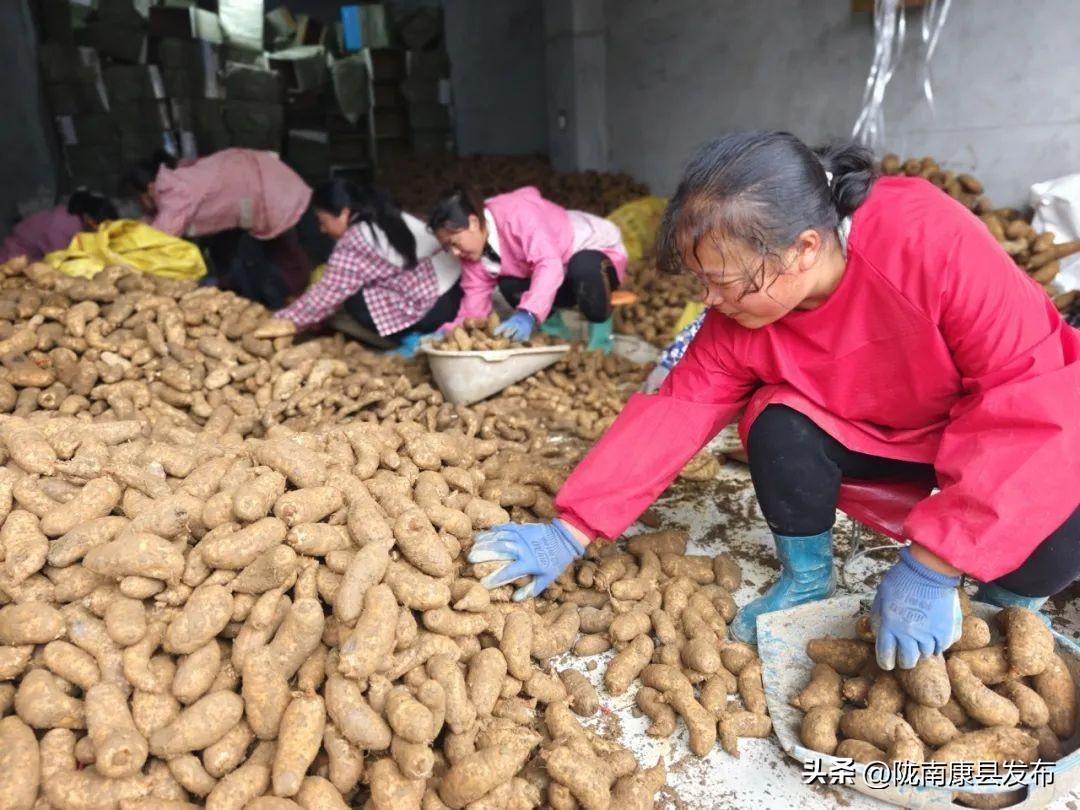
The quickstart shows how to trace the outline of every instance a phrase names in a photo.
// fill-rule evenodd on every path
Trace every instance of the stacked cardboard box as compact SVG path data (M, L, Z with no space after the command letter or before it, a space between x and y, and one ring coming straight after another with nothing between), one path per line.
M441 9L423 7L399 22L400 33L408 49L406 53L407 74L400 86L408 106L408 137L414 151L424 153L448 152L452 147L452 119L449 58L443 47L443 33Z

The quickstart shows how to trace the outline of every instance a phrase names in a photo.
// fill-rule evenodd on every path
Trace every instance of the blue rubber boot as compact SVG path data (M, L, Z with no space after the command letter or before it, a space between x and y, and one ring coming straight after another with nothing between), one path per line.
M418 332L410 332L403 336L400 345L395 349L390 350L389 353L408 359L414 358L421 344L422 335Z
M972 600L991 604L999 607L1020 606L1038 614L1047 626L1051 626L1050 617L1040 611L1049 597L1030 597L1017 594L1006 589L994 583L980 583Z
M549 316L543 323L540 328L542 332L569 342L572 338L571 331L565 323L559 310L553 310Z
M739 610L730 627L732 637L747 643L756 644L756 622L759 615L829 598L835 592L835 579L832 550L832 530L817 535L797 537L774 535L781 571L780 578L765 594Z
M606 321L600 322L589 322L588 327L588 336L589 336L587 348L589 351L598 350L602 351L606 354L610 354L614 348L614 342L612 334L613 330L613 318L609 317Z

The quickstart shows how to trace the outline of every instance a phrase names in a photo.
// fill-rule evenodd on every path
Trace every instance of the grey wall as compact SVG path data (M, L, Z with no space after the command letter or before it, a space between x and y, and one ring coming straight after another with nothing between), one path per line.
M444 9L447 48L451 59L458 149L463 154L479 153L522 154L546 152L548 143L546 113L544 27L542 0L445 0Z
M36 36L31 15L26 0L8 0L0 4L0 53L4 54L3 68L0 72L0 97L4 104L4 112L0 119L0 235L6 233L19 203L26 203L36 197L50 204L56 193L57 168L54 154L55 134L44 118L37 63Z
M870 14L851 14L848 0L606 0L608 168L628 171L662 193L670 192L689 153L699 142L734 129L758 127L787 129L812 142L849 135L858 113L873 46ZM934 59L936 114L931 114L920 94L921 76L912 59L920 17L909 13L907 60L891 82L886 99L886 148L904 155L931 154L950 167L977 173L999 205L1022 202L1031 183L1080 169L1080 93L1075 92L1080 60L1074 37L1080 26L1080 4L1072 0L1040 0L1023 4L1010 0L957 0L953 4Z

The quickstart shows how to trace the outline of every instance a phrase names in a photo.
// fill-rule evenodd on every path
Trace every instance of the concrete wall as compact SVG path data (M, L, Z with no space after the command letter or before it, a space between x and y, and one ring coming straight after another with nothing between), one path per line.
M606 0L609 169L628 171L662 193L671 191L694 145L730 130L756 127L789 129L812 143L849 135L857 117L873 46L870 14L852 14L845 0ZM894 77L886 97L886 148L904 155L931 154L950 167L976 173L999 205L1023 202L1030 183L1080 170L1080 95L1075 90L1080 61L1074 33L1080 29L1080 3L1070 0L1018 3L1013 0L954 1L933 62L936 114L932 114L921 95L921 75L914 59L920 16L909 14L907 59Z
M543 0L445 0L444 6L447 49L451 60L458 149L461 154L482 153L515 154L546 153L548 144L546 113L544 26Z
M4 112L0 119L0 236L6 233L19 203L27 203L36 197L50 205L56 192L57 172L54 131L46 122L39 81L36 40L32 16L26 0L7 0L0 4L0 53L4 53L4 66L0 73L0 97L4 102Z

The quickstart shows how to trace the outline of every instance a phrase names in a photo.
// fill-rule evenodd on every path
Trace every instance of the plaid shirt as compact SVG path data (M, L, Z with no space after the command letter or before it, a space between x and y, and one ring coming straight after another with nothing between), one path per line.
M412 268L403 268L401 259L389 245L383 234L364 224L357 224L349 229L336 245L321 279L289 306L275 313L275 317L291 320L300 331L327 320L336 313L349 298L361 292L379 334L384 336L403 331L417 322L433 307L438 297L438 282L430 258L423 259Z

